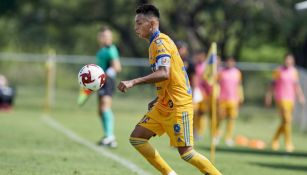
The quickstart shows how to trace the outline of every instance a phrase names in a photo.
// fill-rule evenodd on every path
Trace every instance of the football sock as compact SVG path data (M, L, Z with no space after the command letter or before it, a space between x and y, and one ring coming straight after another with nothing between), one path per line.
M155 148L154 148L149 144L147 139L138 138L130 137L129 142L130 140L131 145L135 147L137 151L141 153L142 154L144 158L146 158L149 163L153 165L156 169L164 175L167 175L173 171L170 166L166 163Z
M286 147L288 146L292 146L292 141L291 134L292 130L291 132L292 128L291 123L285 123L284 126L285 142Z
M194 150L191 150L181 155L181 158L199 169L202 173L212 175L221 175L221 174L212 164L208 159Z
M105 138L106 137L113 136L114 120L113 113L111 109L109 109L107 110L102 112L101 116L102 124Z
M225 138L228 139L232 139L233 135L234 123L235 123L234 119L228 119L226 129L226 133Z
M92 92L91 90L82 88L81 87L77 102L78 105L80 106L84 105L86 101L87 101L89 97Z
M275 133L274 137L273 138L273 142L277 142L280 136L284 131L284 126L285 125L281 124L280 125Z

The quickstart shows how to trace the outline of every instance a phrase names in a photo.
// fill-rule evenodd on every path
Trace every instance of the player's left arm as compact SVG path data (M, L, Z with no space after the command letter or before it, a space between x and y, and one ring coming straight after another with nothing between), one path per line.
M239 88L238 86L239 90L238 88L239 94L239 102L241 105L244 101L245 97L244 96L244 92L242 82L242 74L243 73L239 72L239 77L240 75L239 82Z
M160 66L156 71L146 76L137 78L135 79L125 81L121 81L118 86L118 89L122 92L126 92L127 90L127 89L131 88L136 85L143 84L148 84L157 83L169 79L170 69L168 66Z
M119 60L119 55L118 51L115 46L111 48L110 51L111 64L111 66L106 70L106 74L110 77L115 77L117 73L119 73L120 72L122 68L121 67L120 58Z
M302 89L300 85L298 73L296 73L295 89L296 94L301 105L304 105L305 103L305 97Z

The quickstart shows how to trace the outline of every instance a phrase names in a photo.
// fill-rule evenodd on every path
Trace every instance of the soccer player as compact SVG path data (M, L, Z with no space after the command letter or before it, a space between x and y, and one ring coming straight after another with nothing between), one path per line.
M233 133L235 121L238 115L239 104L243 103L244 98L243 94L243 90L241 81L242 77L241 72L235 67L236 63L234 57L230 57L226 59L225 67L219 69L218 74L218 82L220 90L218 100L218 115L217 130L217 134L215 142L218 144L220 136L219 126L224 119L228 120L227 121L225 140L226 145L230 146L234 145L233 137Z
M106 81L104 85L98 92L98 102L99 114L101 121L104 136L102 138L98 143L99 145L112 147L113 148L117 146L117 143L114 134L114 116L111 108L112 106L112 96L115 89L115 77L117 73L121 71L121 66L119 58L119 54L117 48L113 43L112 32L108 27L102 27L99 32L97 38L100 45L100 49L98 51L96 55L96 63L105 71L107 76ZM86 94L86 91L83 93Z
M166 163L155 148L148 142L150 138L156 135L160 135L167 133L170 139L170 144L178 149L182 159L195 166L203 173L215 175L221 174L211 163L209 160L197 152L193 148L193 117L192 94L190 87L188 78L182 60L174 43L168 36L159 31L159 11L155 6L146 4L138 7L136 11L135 22L135 31L139 37L149 41L149 58L150 66L153 72L146 76L119 82L118 89L122 92L126 92L128 89L140 84L154 83L157 91L157 97L151 102L148 105L149 110L137 125L131 134L130 138L130 142L147 160L150 163L163 175L176 175L175 171Z
M269 87L266 96L265 102L267 106L270 106L272 102L272 96L274 95L276 103L278 107L281 117L281 122L279 127L274 135L272 142L272 150L279 150L279 138L282 133L285 137L285 147L287 152L291 152L294 151L294 147L291 136L292 116L294 105L295 100L295 96L297 96L300 103L303 105L305 104L305 98L302 90L299 83L298 73L295 67L295 62L293 54L287 54L284 59L284 65L277 68L273 73L273 81Z
M10 111L12 107L15 94L15 92L13 88L11 87L9 87L8 82L5 76L4 76L0 74L0 111L2 110L6 111Z
M192 82L193 86L193 95L194 117L194 136L195 140L200 140L204 134L205 126L206 119L204 115L207 112L209 112L209 94L208 87L209 87L205 80L204 81L203 76L206 66L205 59L206 61L206 52L203 50L199 50L194 53L193 57L195 68L195 76Z

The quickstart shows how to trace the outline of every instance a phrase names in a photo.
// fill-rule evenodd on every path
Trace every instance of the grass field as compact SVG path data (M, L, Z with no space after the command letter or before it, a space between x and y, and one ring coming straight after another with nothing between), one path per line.
M0 113L0 175L57 175L123 175L129 175L134 173L114 160L106 157L83 145L77 143L67 137L60 132L48 126L43 120L44 110L43 112L44 94L43 89L25 89L19 88L15 109L8 113ZM272 152L269 148L261 151L238 147L230 148L222 144L217 148L215 164L222 173L226 175L302 175L307 173L307 136L294 129L294 141L296 145L296 152L289 154L282 152ZM116 134L118 138L119 148L107 150L129 161L154 175L158 174L128 143L128 137L135 124L143 115L150 97L141 93L135 97L131 94L123 95L118 94L114 100L114 109L116 117ZM79 108L75 105L77 92L57 91L56 104L50 115L63 126L88 141L94 143L100 139L102 132L97 114L96 103L94 95L83 108ZM254 106L243 106L240 117L237 123L236 133L253 138L259 138L269 143L271 137L278 124L278 117L274 109L265 109ZM153 138L151 142L159 150L161 154L177 172L180 175L195 175L200 173L195 169L181 160L176 150L170 147L166 135L159 138ZM207 128L205 139L196 143L195 149L209 157L209 140Z

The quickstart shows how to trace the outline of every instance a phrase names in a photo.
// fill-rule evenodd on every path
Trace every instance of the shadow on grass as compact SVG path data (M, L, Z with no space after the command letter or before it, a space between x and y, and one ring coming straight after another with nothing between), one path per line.
M235 147L229 148L231 147L217 147L216 150L218 152L231 153L248 154L253 154L269 156L281 156L298 157L307 157L307 152L297 152L289 153L280 151L264 150L248 149L250 148ZM206 146L202 146L204 147L199 147L199 149L204 149L210 151L210 147Z
M254 162L250 162L249 164L258 166L263 167L271 168L276 169L285 169L289 170L302 171L307 171L307 166L299 165L291 165L287 164L275 163L264 163Z

